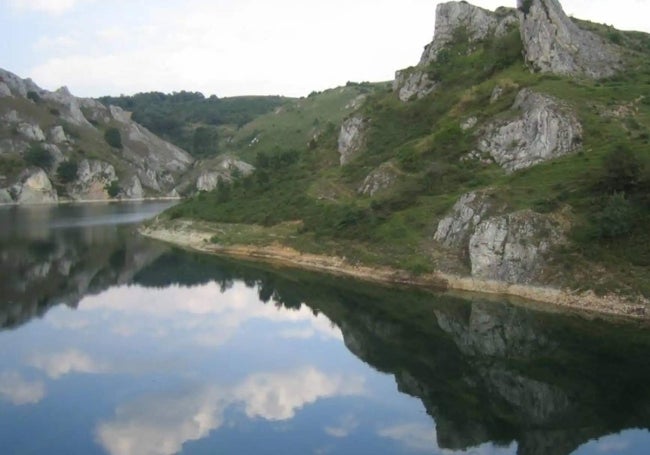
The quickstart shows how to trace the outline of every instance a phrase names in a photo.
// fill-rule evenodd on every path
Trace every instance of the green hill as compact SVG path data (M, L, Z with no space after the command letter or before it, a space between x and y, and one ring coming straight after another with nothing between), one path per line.
M529 11L501 8L493 13L460 1L443 4L449 23L437 22L436 36L417 66L398 72L393 89L384 84L362 84L326 91L284 105L221 137L227 139L223 147L256 165L256 172L210 193L201 193L166 213L168 226L180 219L203 220L220 227L212 241L218 244L284 245L302 251L344 257L351 264L390 266L417 274L436 271L511 284L540 285L565 289L650 298L650 112L650 36L567 18L560 9L555 16L543 14L544 8L557 8L557 2L537 0L528 3ZM575 46L581 47L575 55L561 55L566 47L560 41L542 47L531 31L542 27L563 27Z

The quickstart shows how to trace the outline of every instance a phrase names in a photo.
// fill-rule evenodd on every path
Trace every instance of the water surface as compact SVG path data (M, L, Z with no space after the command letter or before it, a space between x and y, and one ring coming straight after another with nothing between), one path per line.
M0 440L3 454L210 454L214 453L469 454L647 454L650 450L650 334L643 327L538 311L511 304L363 285L357 282L280 269L273 269L182 252L137 236L132 223L157 214L165 204L142 203L0 209Z

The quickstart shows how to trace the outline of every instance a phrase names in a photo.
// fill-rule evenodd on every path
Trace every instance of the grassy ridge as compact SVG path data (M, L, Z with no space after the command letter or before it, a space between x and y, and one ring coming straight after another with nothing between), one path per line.
M650 215L650 65L648 57L637 53L631 70L613 79L598 82L535 74L524 66L517 30L502 38L489 40L474 47L470 54L461 36L443 58L444 62L428 69L442 86L434 94L405 104L380 84L371 88L360 111L369 121L364 153L341 169L335 147L340 121L354 109L344 108L360 94L348 87L317 94L290 108L260 117L233 135L232 151L255 162L258 170L251 176L237 181L226 191L200 195L172 209L167 216L196 218L223 223L248 223L271 227L294 221L290 236L284 231L283 242L307 251L342 254L364 263L396 266L418 272L431 270L448 259L433 250L431 238L438 221L463 192L490 186L500 200L512 210L528 208L544 213L558 212L572 224L570 244L554 253L557 275L549 279L571 286L642 293L650 297L650 235L647 229ZM459 159L476 145L475 133L461 130L461 121L476 116L480 126L515 114L510 108L518 91L525 86L557 97L572 105L584 127L584 145L581 152L508 175L497 165ZM392 188L372 198L356 193L367 174L390 159L399 170L399 180ZM490 103L491 92L498 85L505 90L498 102ZM269 162L259 157L279 157L293 150L292 159ZM280 238L270 228L269 243ZM631 39L645 43L635 34Z

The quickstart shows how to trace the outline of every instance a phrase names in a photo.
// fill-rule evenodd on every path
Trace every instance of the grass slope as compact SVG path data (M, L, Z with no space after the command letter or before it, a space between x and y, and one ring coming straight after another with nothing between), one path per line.
M254 161L258 171L220 192L204 193L168 211L169 218L187 217L221 223L257 224L268 227L267 243L278 241L311 252L340 254L360 263L389 265L421 273L442 266L463 269L463 258L450 258L432 248L432 236L438 221L463 192L488 187L512 210L528 208L544 213L556 212L572 224L570 243L554 253L555 268L547 280L557 285L650 295L650 198L650 57L646 48L648 35L616 31L617 40L635 43L629 70L617 77L599 82L530 73L523 63L518 30L502 38L488 40L469 49L461 32L440 63L427 69L442 85L433 95L404 104L381 85L373 86L360 110L369 120L365 151L349 165L339 168L336 143L340 121L353 110L340 107L358 97L347 87L316 94L290 107L260 117L231 136L232 151ZM462 121L475 115L480 125L514 114L510 108L519 89L526 87L563 99L575 109L584 127L584 146L581 152L508 175L495 165L459 159L475 146L478 137L459 128ZM370 171L391 159L401 172L397 185L373 198L358 195L357 190ZM490 103L491 92L498 84L505 92L496 103ZM258 230L254 242L261 242ZM600 33L612 34L606 27Z

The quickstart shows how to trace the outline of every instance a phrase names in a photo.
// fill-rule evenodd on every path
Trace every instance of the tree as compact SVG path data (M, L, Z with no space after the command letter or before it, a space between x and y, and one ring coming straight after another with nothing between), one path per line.
M70 160L64 162L60 164L57 170L57 175L59 179L62 183L69 183L76 179L78 170L78 164L75 160Z
M605 190L610 193L623 192L630 193L637 189L640 183L643 172L643 163L635 153L625 145L618 145L607 154L604 159L604 173L602 179L602 184Z
M54 160L49 151L44 148L41 144L32 144L29 148L24 157L25 160L28 164L39 167L46 170L50 169L54 162Z
M117 180L112 181L109 185L108 183L105 188L110 198L116 198L119 194L121 191L121 189Z
M114 127L110 127L105 131L104 136L105 140L111 147L119 149L123 148L122 140L120 131Z
M216 155L218 152L218 137L215 129L201 126L194 130L192 146L193 155L196 157L207 157Z

